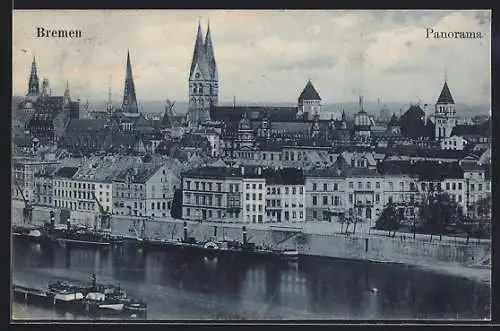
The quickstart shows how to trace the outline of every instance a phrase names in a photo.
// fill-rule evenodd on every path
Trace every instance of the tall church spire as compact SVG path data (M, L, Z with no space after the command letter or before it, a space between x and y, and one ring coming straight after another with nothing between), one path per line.
M35 57L33 54L33 60L32 62L28 85L28 96L38 96L39 94L39 87L40 89L39 82L37 72L37 70Z
M210 75L211 80L217 80L218 78L217 68L215 58L213 46L211 38L210 26L210 22L208 21L207 33L205 38L204 47L204 51Z
M122 109L123 112L134 113L138 113L138 107L136 98L136 94L134 82L133 77L129 52L127 49L127 56L126 73L123 98Z
M197 63L199 67L201 65L200 60L202 60L204 54L203 50L204 46L204 44L201 26L200 22L199 21L197 35L194 48L192 60L190 71L190 79L193 74L195 70Z
M70 102L71 100L69 86L69 82L67 81L66 87L64 93L64 98L63 96L64 101L66 104Z

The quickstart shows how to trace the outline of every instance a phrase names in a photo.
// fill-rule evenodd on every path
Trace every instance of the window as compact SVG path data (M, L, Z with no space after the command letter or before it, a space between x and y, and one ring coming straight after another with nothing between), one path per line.
M318 197L314 196L312 198L312 203L313 205L317 205L317 198Z
M256 190L254 189L256 189L256 184L252 184L252 189Z
M351 203L352 205L353 201L353 194L349 194L349 203Z
M299 190L299 194L303 194L303 187L300 187Z
M446 190L450 190L450 183L446 183Z
M317 216L317 211L313 211L312 215L313 213L313 218L315 218L316 220Z
M258 200L262 200L262 193L259 193L258 196Z
M250 189L250 184L246 184L246 189Z
M262 184L258 184L259 191L260 190L262 189Z
M339 198L340 197L336 196L334 198L334 205L338 206L339 204Z
M155 208L154 202L152 202L151 205L151 209L154 210Z
M195 189L198 190L199 190L199 182L195 182Z
M246 200L250 200L250 194L248 193L246 193Z
M208 183L208 190L211 191L212 191L212 183Z
M256 193L253 193L252 196L252 200L256 200Z
M392 192L393 188L393 182L389 182L389 188Z
M299 212L300 218L303 218L303 211L301 211Z
M349 182L349 188L353 188L353 182Z
M380 201L380 195L378 194L376 194L375 197L376 202L379 203Z
M313 183L313 191L316 191L317 189L317 184L315 183Z
M160 210L161 208L160 207L161 203L159 202L157 202L157 209Z
M186 216L190 216L190 208L186 208Z
M250 211L250 206L248 203L246 206L246 211L250 212L248 211Z
M367 182L366 185L367 183L367 189L371 189L371 182Z
M456 183L452 183L452 190L456 190Z
M333 188L334 191L338 191L338 184L336 183L334 183Z
M323 205L327 205L328 203L328 197L327 196L323 196Z
M285 194L289 194L289 187L285 187Z
M475 185L474 184L470 184L470 190L473 191L475 190Z
M458 202L462 202L462 195L458 195Z
M323 191L327 191L327 187L328 187L326 182L325 184L324 182L323 187Z
M482 184L478 184L478 191L482 191Z
M380 182L376 182L376 189L380 189Z
M362 182L358 182L358 189L362 189Z

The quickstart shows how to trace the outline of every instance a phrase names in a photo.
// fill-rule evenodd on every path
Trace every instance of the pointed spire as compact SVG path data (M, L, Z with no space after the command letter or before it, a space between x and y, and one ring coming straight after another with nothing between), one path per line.
M346 114L344 108L342 111L342 118L341 116L342 121L346 121Z
M299 97L299 102L303 100L321 100L321 99L318 92L317 91L314 87L310 79L309 79L307 83Z
M363 103L363 96L360 95L359 98L359 106L360 112L364 112Z
M39 94L39 82L37 73L37 69L35 56L33 53L33 58L31 68L28 85L28 95L31 96L38 96Z
M447 84L447 81L445 80L443 87L438 99L437 104L453 104L455 103L450 91L450 90Z
M67 80L66 88L65 89L64 94L64 98L65 102L70 102L71 100L69 86L69 81Z
M199 66L203 64L201 63L200 63L204 56L204 54L203 50L204 44L201 26L200 22L198 22L198 27L193 54L193 55L190 72L190 77L192 76L195 69L197 63Z
M122 107L122 111L132 113L138 113L138 107L136 97L135 86L133 78L132 69L130 58L129 50L127 50L126 76L125 79L124 91Z
M217 68L215 58L212 40L211 41L210 23L208 20L208 24L207 31L203 48L204 49L204 53L208 67L209 72L212 80L217 80L218 78Z

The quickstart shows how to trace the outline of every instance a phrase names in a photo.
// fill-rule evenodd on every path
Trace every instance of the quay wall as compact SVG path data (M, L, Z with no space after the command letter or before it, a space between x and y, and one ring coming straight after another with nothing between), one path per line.
M475 240L466 245L462 242L439 241L438 235L433 237L432 241L427 240L397 237L393 238L362 233L351 235L336 233L313 233L309 231L296 232L285 229L270 229L268 225L256 224L245 224L247 231L247 240L258 245L284 249L288 248L297 249L301 254L346 259L367 260L377 262L387 262L436 267L442 266L473 267L480 266L483 262L491 261L491 242L486 240L479 242ZM183 237L183 221L172 219L146 219L130 216L120 216L114 215L111 220L111 229L113 233L124 235L144 235L150 238L167 239L177 240ZM235 240L242 241L242 224L233 223L229 224L188 221L188 236L194 237L198 240ZM57 223L62 212L56 208L35 206L33 213L33 224L42 224L49 220L50 210L54 210ZM12 207L12 222L18 224L22 223L22 203ZM81 214L71 213L71 219L80 219L83 224L87 224L94 218L94 214Z

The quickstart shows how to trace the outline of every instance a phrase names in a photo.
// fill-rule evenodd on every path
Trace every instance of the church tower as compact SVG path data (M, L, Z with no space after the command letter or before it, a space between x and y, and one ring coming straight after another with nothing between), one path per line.
M138 107L136 97L135 85L134 83L131 64L129 52L127 50L127 55L126 72L124 90L122 108L122 112L131 113L138 113Z
M70 92L69 87L69 82L67 81L66 87L64 93L63 100L63 104L67 106L68 105L70 104L71 100Z
M445 79L444 85L435 106L435 113L434 117L435 123L435 139L440 140L444 138L450 137L452 130L457 122L455 103L448 86L446 78Z
M32 62L28 85L28 92L27 96L30 97L38 97L40 92L39 89L40 89L38 77L36 63L35 58L33 55L33 60Z
M204 40L200 23L199 24L193 54L188 82L189 84L188 125L193 126L210 120L210 107L218 105L218 75L210 29L209 25L206 36Z

